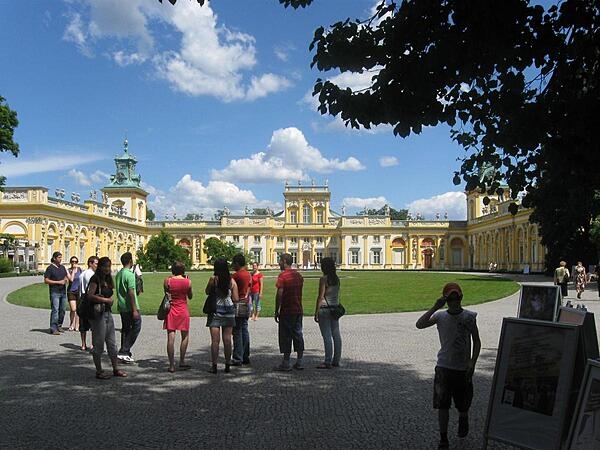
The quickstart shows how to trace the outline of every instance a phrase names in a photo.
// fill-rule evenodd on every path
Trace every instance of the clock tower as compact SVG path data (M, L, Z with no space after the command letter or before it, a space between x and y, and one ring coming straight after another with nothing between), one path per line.
M137 161L135 157L128 152L128 140L125 139L123 145L124 149L124 153L114 158L116 169L115 174L111 175L109 184L102 189L103 197L103 202L109 205L112 213L132 218L139 222L145 222L146 218L146 202L148 193L141 188L140 184L141 180L141 176L135 172L135 168Z

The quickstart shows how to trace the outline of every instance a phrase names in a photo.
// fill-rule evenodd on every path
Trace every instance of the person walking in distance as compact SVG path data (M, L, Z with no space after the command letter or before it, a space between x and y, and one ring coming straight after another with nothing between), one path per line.
M126 363L133 363L134 360L132 356L131 349L135 343L141 330L142 322L136 291L136 281L134 272L132 271L133 263L133 258L131 252L126 252L121 255L122 268L117 274L115 280L116 291L118 303L118 308L121 318L121 346L117 356L118 359Z
M66 292L66 287L69 281L66 268L61 263L63 255L59 252L54 252L51 259L51 263L47 268L44 274L44 283L49 286L49 293L51 309L50 318L50 334L56 335L60 335L65 313L65 308L67 299Z
M252 305L252 320L254 321L258 320L260 314L261 308L261 300L263 293L263 274L258 270L258 265L255 261L252 265L252 270L251 274L252 278L251 290L250 293Z
M79 302L80 288L80 276L82 272L81 268L78 265L79 262L77 257L73 256L69 259L71 265L67 271L67 275L69 282L67 289L67 295L70 311L70 320L69 331L79 331L79 318L76 312L76 307Z
M80 293L79 298L82 299L83 295L87 293L88 285L98 266L99 257L94 255L89 257L87 261L88 268L80 274ZM79 324L79 328L81 339L81 350L86 351L88 347L86 342L87 332L91 330L91 324L89 320L80 318ZM93 345L90 345L89 350L93 349Z
M243 254L239 253L232 257L232 265L234 272L232 276L237 285L238 291L238 300L236 303L238 313L236 315L236 323L233 329L233 352L232 365L236 366L250 364L249 353L250 355L250 343L248 327L248 323L250 308L250 300L249 295L252 278L250 274L246 269L246 262Z
M438 414L440 438L438 449L449 449L448 433L449 411L452 399L459 413L458 435L459 439L468 435L469 429L468 413L473 397L473 387L472 378L481 347L481 343L476 322L476 313L462 308L461 303L463 296L460 286L456 283L448 283L443 287L442 295L429 310L422 315L416 323L416 328L421 329L436 325L438 330L441 348L438 354L435 370L433 407L438 410ZM440 309L447 303L448 307L445 311ZM473 345L471 350L471 340Z
M569 270L566 267L567 263L564 261L560 261L559 267L555 269L554 276L554 284L560 286L561 294L564 299L568 294L568 283L570 276Z
M279 263L281 271L277 279L276 286L277 290L275 302L275 320L278 324L278 332L280 353L283 353L283 361L274 369L278 371L289 371L293 368L290 365L290 358L292 347L292 343L297 355L296 363L292 366L295 370L301 370L304 368L302 360L304 351L303 327L302 323L303 315L302 299L303 279L302 275L296 270L292 268L293 259L289 253L285 253L280 256Z

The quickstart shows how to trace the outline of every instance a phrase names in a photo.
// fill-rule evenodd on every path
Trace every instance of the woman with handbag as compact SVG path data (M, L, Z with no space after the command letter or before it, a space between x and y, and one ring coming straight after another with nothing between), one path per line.
M113 369L113 376L118 377L126 377L127 373L118 368L117 347L116 342L114 321L111 310L113 302L113 293L114 285L111 273L111 260L107 257L101 257L98 262L98 267L95 273L90 280L87 289L87 297L91 300L94 305L94 317L90 319L92 331L92 338L93 348L92 353L95 366L97 379L106 380L111 378L110 374L105 373L102 368L101 356L104 351L104 344L106 343L107 349Z
M217 364L221 334L223 340L225 363L225 372L230 373L232 346L232 331L235 324L235 308L234 303L239 300L237 285L230 275L227 260L219 258L214 261L214 274L208 281L205 291L207 295L216 294L216 311L208 314L207 323L206 327L209 327L211 338L211 367L208 371L211 373L217 373Z
M339 326L339 319L334 317L332 309L336 308L340 305L339 300L340 281L336 273L335 261L331 257L326 257L321 260L321 269L324 276L320 277L318 296L316 301L316 305L314 319L318 324L323 338L325 351L325 357L324 362L316 367L320 369L330 369L333 367L339 367L342 349L342 341Z
M164 291L171 293L171 298L169 310L163 324L163 329L167 330L167 351L169 362L169 367L168 371L172 373L176 371L174 359L174 346L176 331L179 330L181 334L181 338L179 358L179 370L187 370L192 367L184 362L189 340L189 335L190 317L188 305L188 300L193 297L191 280L185 274L185 267L183 263L176 261L171 265L172 276L165 278L164 283Z

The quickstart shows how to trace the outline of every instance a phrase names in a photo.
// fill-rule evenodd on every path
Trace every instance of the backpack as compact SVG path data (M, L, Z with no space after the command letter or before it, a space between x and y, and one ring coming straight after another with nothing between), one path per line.
M135 275L136 291L136 295L138 295L144 292L144 284L142 275L138 275L136 272L136 266L138 265L134 265L132 269Z

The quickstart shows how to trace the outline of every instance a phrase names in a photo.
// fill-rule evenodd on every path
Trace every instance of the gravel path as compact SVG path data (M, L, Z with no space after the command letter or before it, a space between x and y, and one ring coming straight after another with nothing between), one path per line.
M346 316L341 321L344 345L342 367L335 370L316 370L323 356L322 341L317 325L307 316L304 323L306 345L305 370L281 374L271 370L279 361L276 325L271 317L250 323L252 365L223 373L221 364L217 375L207 374L209 337L204 318L192 318L189 358L192 370L171 374L167 372L166 337L161 324L154 316L144 316L141 334L133 350L137 364L125 367L130 376L124 379L96 380L91 355L80 350L78 333L66 332L59 336L48 335L49 311L10 305L5 301L7 293L26 285L41 281L41 277L0 279L0 368L0 448L50 449L55 448L146 448L369 449L431 449L437 447L437 416L431 407L432 375L439 344L436 329L418 330L413 326L420 313ZM504 299L469 308L477 312L482 342L482 350L474 381L476 390L471 415L471 434L463 440L455 439L456 413L451 411L451 449L482 449L482 437L502 318L516 315L518 294ZM583 299L591 312L600 312L596 291L587 290ZM550 279L537 276L516 276L517 281L547 284ZM120 326L119 316L115 315L116 327ZM199 292L193 301L201 301ZM496 443L488 448L501 448Z

